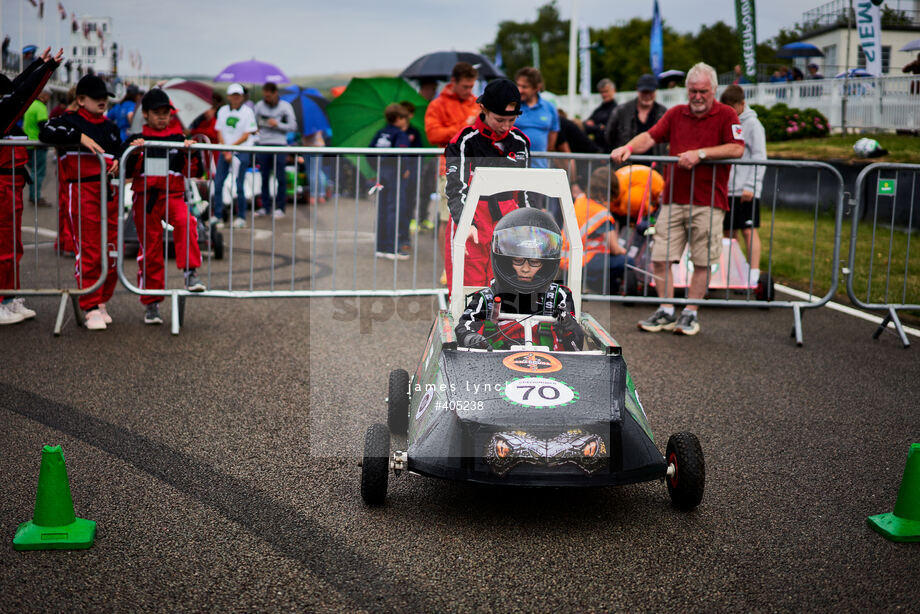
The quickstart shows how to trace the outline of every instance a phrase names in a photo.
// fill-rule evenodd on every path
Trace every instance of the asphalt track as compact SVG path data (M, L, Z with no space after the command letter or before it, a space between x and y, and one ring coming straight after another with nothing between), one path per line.
M873 342L874 325L828 309L810 310L804 316L804 347L795 347L790 310L704 309L701 334L692 338L640 333L634 325L649 309L592 303L586 306L620 341L659 445L679 429L697 432L707 457L707 485L703 503L694 513L675 511L661 482L612 489L530 490L475 487L406 475L392 480L386 507L369 509L360 502L358 463L364 429L383 419L386 373L397 366L413 370L424 346L435 305L427 299L379 300L284 299L266 300L189 299L181 335L143 324L137 298L120 288L109 309L117 321L104 334L79 330L70 317L60 338L51 335L57 300L31 299L40 314L35 321L0 329L4 358L0 379L0 532L7 542L0 552L0 610L6 611L679 611L912 611L920 599L920 544L891 544L866 527L866 516L892 510L910 443L920 440L920 360L890 332ZM11 543L17 524L31 518L42 445L62 444L78 516L98 521L96 544L87 551L14 552Z

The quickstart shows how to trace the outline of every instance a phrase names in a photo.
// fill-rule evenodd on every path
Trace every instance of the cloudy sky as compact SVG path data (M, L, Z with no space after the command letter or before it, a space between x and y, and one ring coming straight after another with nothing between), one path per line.
M185 74L215 75L228 63L254 57L276 64L289 75L298 76L403 68L420 55L439 49L476 50L493 40L501 20L532 21L544 0L200 0L60 0L68 14L112 17L114 36L124 50L139 50L147 69L154 75ZM23 42L67 46L70 40L68 21L58 19L57 0L45 0L45 18L41 23L29 0L2 0L0 30L11 38L13 50ZM734 25L734 0L658 0L662 16L668 25L681 32L697 31L700 25L721 20ZM653 0L577 0L579 21L594 27L604 27L635 17L651 18ZM803 11L825 3L820 0L760 0L757 4L757 36L762 41L800 20ZM573 0L557 1L564 20L572 14ZM20 8L22 13L22 37L20 33ZM121 65L127 68L127 55Z

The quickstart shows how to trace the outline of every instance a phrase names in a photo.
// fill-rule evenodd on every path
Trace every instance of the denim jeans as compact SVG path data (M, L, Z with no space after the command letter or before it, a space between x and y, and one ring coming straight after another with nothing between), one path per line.
M409 229L409 217L410 213L406 198L407 181L403 179L398 179L395 173L389 174L382 173L380 180L385 187L378 193L377 232L377 252L396 253L399 247L410 244Z
M261 206L270 213L276 209L284 211L286 202L286 169L287 153L274 154L270 153L257 153L256 159L261 175ZM271 175L274 175L277 181L277 188L273 204L270 192Z
M585 266L585 281L588 287L597 293L614 294L620 293L620 287L625 274L625 267L627 263L634 266L634 260L625 255L597 254ZM605 272L609 275L605 285ZM605 271L605 266L609 267L609 271Z
M213 215L222 219L224 209L223 196L223 186L231 169L231 162L227 161L221 153L218 158L215 176L215 185L213 199ZM247 206L244 189L244 183L246 172L251 164L252 154L247 152L234 152L235 157L240 161L240 171L236 178L237 204L237 217L245 219Z

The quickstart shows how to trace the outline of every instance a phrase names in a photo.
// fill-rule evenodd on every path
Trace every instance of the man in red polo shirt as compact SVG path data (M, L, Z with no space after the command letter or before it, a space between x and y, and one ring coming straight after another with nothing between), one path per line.
M657 279L656 290L661 299L673 298L673 280L669 268L670 263L679 261L689 242L693 268L688 295L690 299L702 299L707 289L710 265L720 259L723 215L729 209L727 191L730 165L699 165L701 161L740 158L744 148L738 116L732 108L715 100L717 78L715 70L705 63L697 63L687 73L686 84L689 103L672 107L651 129L636 136L626 144L613 150L610 156L614 163L623 163L633 153L642 154L658 143L668 141L669 155L678 157L678 162L665 170L664 203L659 212L652 255L653 271ZM698 305L687 305L680 316L676 317L673 304L663 303L651 317L638 323L640 330L651 332L666 330L685 335L694 335L699 332Z

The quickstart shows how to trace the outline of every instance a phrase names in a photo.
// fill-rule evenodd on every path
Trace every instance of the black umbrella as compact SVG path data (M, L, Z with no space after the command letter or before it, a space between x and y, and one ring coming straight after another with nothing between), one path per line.
M455 64L459 62L468 62L478 69L480 79L492 79L506 76L505 74L486 57L478 53L470 52L440 51L421 56L409 65L399 76L408 79L429 79L448 80Z

